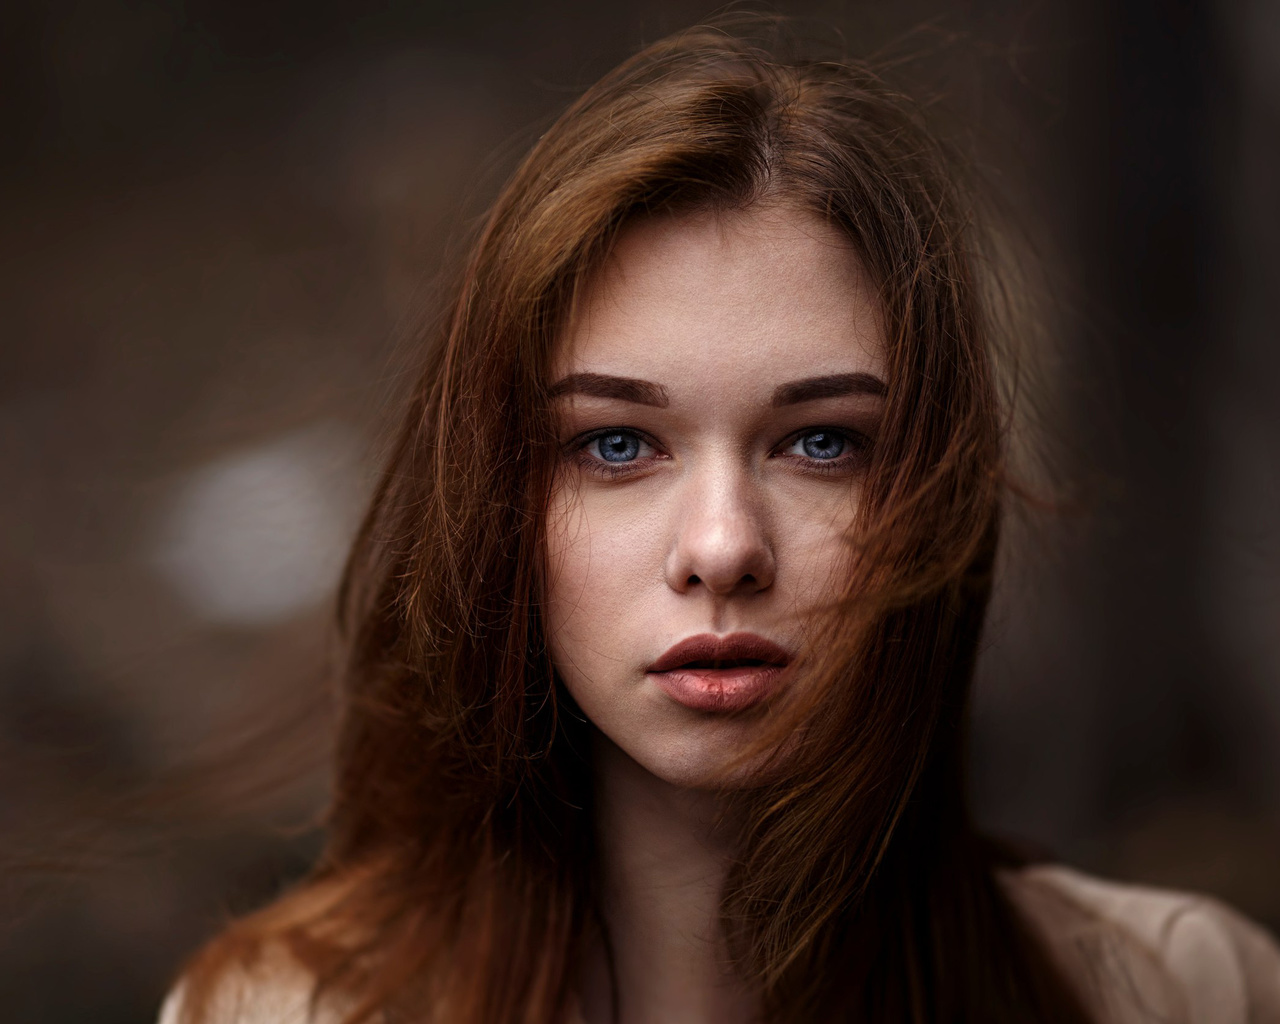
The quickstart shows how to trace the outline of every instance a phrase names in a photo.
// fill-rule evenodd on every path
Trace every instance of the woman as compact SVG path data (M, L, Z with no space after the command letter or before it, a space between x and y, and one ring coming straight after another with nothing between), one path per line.
M710 28L655 44L594 86L544 135L499 198L472 253L348 566L342 597L346 702L326 854L305 884L222 935L187 969L164 1020L273 1021L627 1022L1280 1021L1280 953L1261 930L1209 900L1109 885L1060 868L1022 866L975 834L963 797L963 719L1000 521L1004 446L994 358L1001 334L992 256L955 162L912 105L858 65L790 60Z

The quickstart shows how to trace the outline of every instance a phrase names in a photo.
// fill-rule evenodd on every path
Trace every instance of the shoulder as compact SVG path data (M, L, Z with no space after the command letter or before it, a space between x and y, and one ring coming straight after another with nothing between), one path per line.
M317 971L324 973L333 962L347 962L355 930L332 915L333 908L351 894L351 880L327 878L308 881L252 914L231 923L191 959L162 1004L158 1024L339 1024L351 1009L350 1000L319 983Z
M1100 1021L1111 1024L1160 1020L1202 1024L1280 1024L1280 949L1267 932L1221 902L1205 896L1105 881L1059 865L1040 865L998 873L1008 897L1043 940L1060 968L1077 987Z
M225 968L214 981L197 1017L192 1014L194 1000L187 982L182 980L169 992L161 1009L158 1024L339 1024L342 1016L333 1005L315 998L314 976L285 952L266 952L251 964Z

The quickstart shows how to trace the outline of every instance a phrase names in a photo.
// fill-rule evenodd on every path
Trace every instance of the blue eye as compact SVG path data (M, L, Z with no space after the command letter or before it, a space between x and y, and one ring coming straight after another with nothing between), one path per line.
M634 434L626 432L614 432L597 437L590 445L595 448L597 454L605 461L613 463L631 462L639 455L641 443L640 438Z
M628 428L608 427L577 437L566 447L565 454L573 459L587 472L605 479L617 479L653 468L657 461L668 458L643 431Z
M831 460L837 458L844 453L847 443L845 437L840 434L827 430L821 430L806 434L800 439L800 445L805 455L816 460Z

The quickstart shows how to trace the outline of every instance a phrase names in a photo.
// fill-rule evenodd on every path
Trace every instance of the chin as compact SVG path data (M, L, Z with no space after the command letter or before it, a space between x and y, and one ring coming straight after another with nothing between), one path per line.
M723 723L715 730L722 735L689 737L658 744L638 737L634 742L608 738L611 745L641 769L668 785L686 789L713 790L748 788L758 777L758 768L750 764L736 764L737 759L751 741L742 725L725 728L729 723Z

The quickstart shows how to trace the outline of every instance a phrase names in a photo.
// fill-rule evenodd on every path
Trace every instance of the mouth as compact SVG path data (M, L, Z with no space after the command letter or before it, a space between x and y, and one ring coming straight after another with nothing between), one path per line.
M691 637L673 646L648 668L647 675L675 702L697 711L726 713L743 710L763 702L775 691L793 657L784 648L753 633L736 633L720 637L708 633Z

